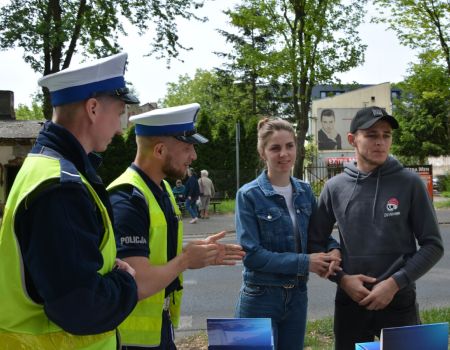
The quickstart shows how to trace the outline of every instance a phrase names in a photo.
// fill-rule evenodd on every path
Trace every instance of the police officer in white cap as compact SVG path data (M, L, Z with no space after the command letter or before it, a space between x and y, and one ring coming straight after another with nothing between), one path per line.
M138 103L138 99L128 92L123 75L127 57L125 52L40 78L39 85L49 88L54 109L53 119L45 124L16 178L6 204L0 235L0 330L0 344L3 349L117 349L116 328L133 309L137 301L137 288L134 278L134 270L125 262L116 260L116 250L108 195L95 169L100 162L92 152L105 150L114 135L120 132L120 117L127 103Z
M120 327L121 338L125 349L175 349L172 325L177 326L179 321L182 295L182 272L187 269L201 268L210 265L231 265L242 258L244 254L240 246L231 244L222 244L217 241L224 236L224 231L203 240L191 242L182 248L182 226L181 215L170 186L164 179L168 177L175 179L184 177L187 169L196 156L194 145L207 142L206 138L196 132L195 122L200 106L195 103L188 105L158 109L129 118L136 126L137 153L134 161L128 169L108 187L115 217L115 226L116 240L119 244L118 256L127 262L135 269L140 301L136 308Z

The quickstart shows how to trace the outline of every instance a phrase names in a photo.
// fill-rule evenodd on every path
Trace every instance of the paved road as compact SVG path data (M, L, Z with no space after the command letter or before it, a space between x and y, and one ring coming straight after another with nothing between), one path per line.
M178 337L186 336L206 328L206 317L233 317L234 309L241 282L242 264L232 267L210 267L200 270L190 270L185 273L185 290L183 302L181 324L177 333ZM450 254L446 253L439 263L428 273L418 281L418 298L421 309L427 309L432 307L449 306L448 291L450 284ZM333 314L333 302L335 285L312 274L308 284L309 294L309 304L308 319L319 319ZM189 219L185 219L185 236L186 240L203 237L210 233L218 232L221 228L229 232L225 240L229 242L235 242L234 223L234 215L217 215L208 220L200 220L196 225L188 224ZM450 252L450 210L437 210L438 218L441 226L446 252Z

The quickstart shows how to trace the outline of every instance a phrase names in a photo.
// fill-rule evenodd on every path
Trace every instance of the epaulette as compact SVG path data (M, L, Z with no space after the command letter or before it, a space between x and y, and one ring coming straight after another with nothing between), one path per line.
M74 164L61 156L58 152L50 148L42 147L39 153L50 157L58 159L60 163L60 183L78 183L82 184L82 180Z
M146 203L146 204L148 208L149 204L146 197L144 195L140 190L135 187L133 187L133 190L131 195L140 198Z

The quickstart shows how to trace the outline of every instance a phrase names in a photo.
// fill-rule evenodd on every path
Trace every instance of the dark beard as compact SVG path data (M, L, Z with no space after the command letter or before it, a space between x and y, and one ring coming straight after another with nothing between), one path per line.
M166 177L173 180L180 179L184 178L186 171L184 170L181 171L176 169L171 165L172 158L169 154L165 162L162 167L162 170Z

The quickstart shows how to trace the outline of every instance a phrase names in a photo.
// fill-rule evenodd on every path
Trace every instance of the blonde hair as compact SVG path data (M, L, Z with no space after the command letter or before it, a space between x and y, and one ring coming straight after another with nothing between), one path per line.
M278 118L269 118L265 117L258 122L257 130L258 134L257 149L260 155L262 156L264 149L273 133L276 131L285 130L292 134L292 135L295 140L295 132L293 126L288 121Z
M208 177L209 174L207 170L201 170L200 174L201 174L202 177Z

